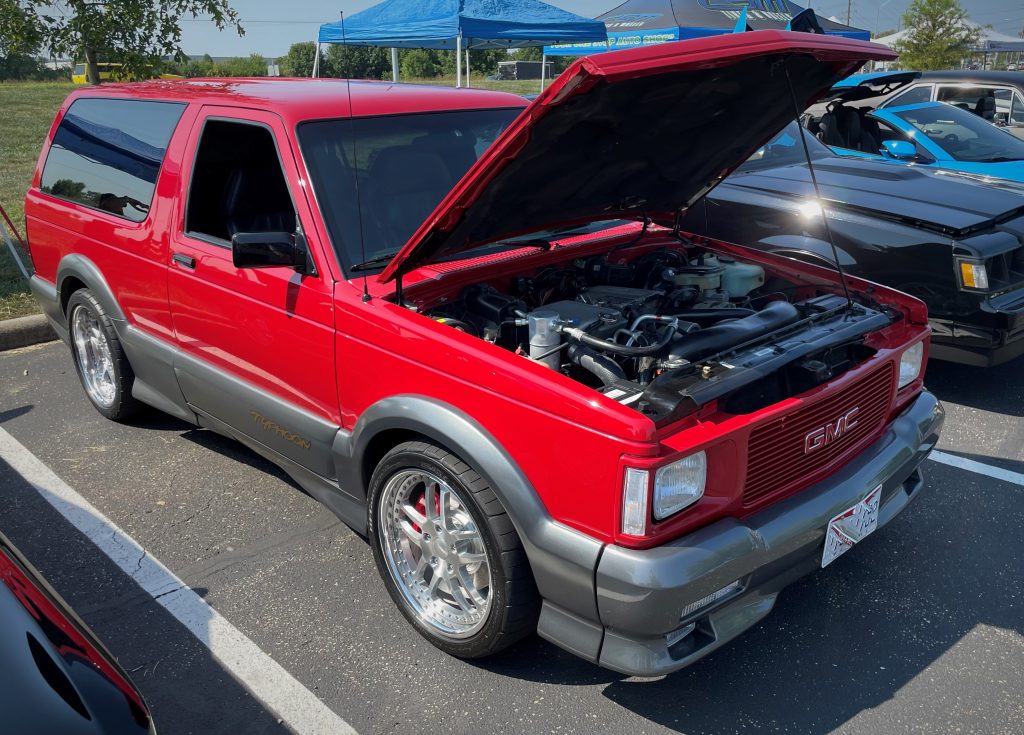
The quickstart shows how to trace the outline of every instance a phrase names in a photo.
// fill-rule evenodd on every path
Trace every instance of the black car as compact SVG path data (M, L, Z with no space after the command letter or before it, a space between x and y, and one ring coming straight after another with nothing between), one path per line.
M151 735L155 732L149 712L140 694L124 672L95 636L4 536L0 534L0 661L3 667L4 683L0 688L0 731L6 735L48 734L61 735Z
M931 356L940 359L980 366L1000 364L1024 353L1024 185L907 165L838 156L810 134L805 135L841 263L845 272L906 291L927 303L933 330ZM835 262L799 139L800 127L794 122L683 216L681 230L715 239L752 244L763 249L832 268Z

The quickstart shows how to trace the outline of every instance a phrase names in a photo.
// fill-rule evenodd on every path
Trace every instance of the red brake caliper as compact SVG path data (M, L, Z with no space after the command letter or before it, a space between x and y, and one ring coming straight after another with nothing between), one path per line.
M422 515L426 518L425 489L420 492L414 507ZM435 511L440 515L440 491L435 496ZM422 530L418 524L412 523L413 529L417 532L421 532Z

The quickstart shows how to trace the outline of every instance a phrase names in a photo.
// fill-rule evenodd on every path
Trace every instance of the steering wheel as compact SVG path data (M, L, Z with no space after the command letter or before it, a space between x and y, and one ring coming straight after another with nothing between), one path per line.
M943 141L950 143L958 143L960 139L956 134L951 133L944 136Z

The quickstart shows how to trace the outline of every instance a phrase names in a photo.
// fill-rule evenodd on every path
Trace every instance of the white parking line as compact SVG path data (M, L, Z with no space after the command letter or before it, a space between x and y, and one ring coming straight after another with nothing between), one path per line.
M0 457L28 482L62 515L207 647L215 658L289 727L300 735L355 735L356 731L247 637L208 605L181 580L106 517L7 432L0 427Z
M1021 486L1024 486L1024 474L1016 472L999 467L968 459L937 450L933 450L929 456L931 460L950 466L976 473Z

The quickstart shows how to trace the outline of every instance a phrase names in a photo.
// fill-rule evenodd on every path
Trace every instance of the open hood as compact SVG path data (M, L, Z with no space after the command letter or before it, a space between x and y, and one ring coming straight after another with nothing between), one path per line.
M590 56L576 61L517 118L469 170L379 276L383 283L435 260L526 233L595 220L650 217L655 223L672 225L677 212L692 205L794 118L787 68L800 111L867 60L891 60L896 56L888 47L837 37L786 31L757 31L670 43Z
M824 101L841 100L845 102L853 102L880 96L887 96L917 80L921 76L921 72L915 71L891 71L864 74L851 76L837 83L824 98Z

